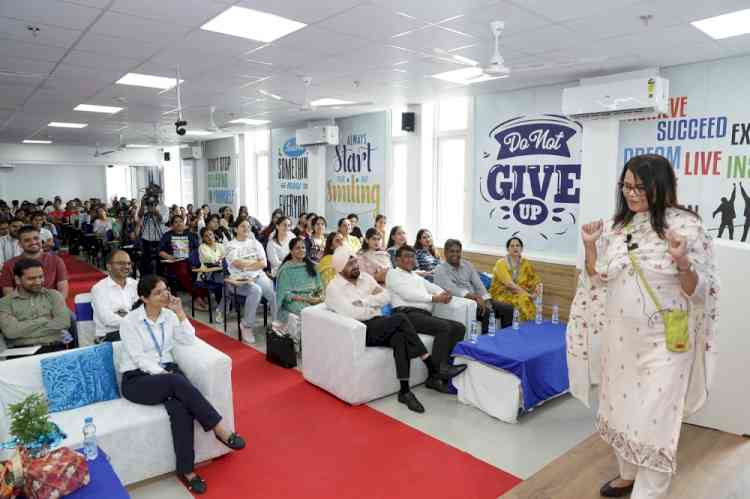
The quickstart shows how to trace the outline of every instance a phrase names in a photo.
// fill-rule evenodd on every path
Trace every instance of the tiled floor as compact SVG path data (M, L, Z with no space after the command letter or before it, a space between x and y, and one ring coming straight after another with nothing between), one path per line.
M441 394L418 386L415 392L428 411L423 414L413 413L397 402L395 395L372 402L369 406L400 421L505 471L525 479L559 456L577 445L593 432L593 419L591 411L569 396L563 396L544 405L521 418L518 424L507 424L499 421L474 408L462 404L453 396ZM176 499L192 497L172 474L128 487L133 499ZM265 353L264 335L258 334L254 348ZM228 334L237 337L236 321L231 316L228 326ZM196 319L208 324L208 313L196 312ZM263 318L259 316L257 331L261 329ZM216 329L223 332L221 325L213 324Z

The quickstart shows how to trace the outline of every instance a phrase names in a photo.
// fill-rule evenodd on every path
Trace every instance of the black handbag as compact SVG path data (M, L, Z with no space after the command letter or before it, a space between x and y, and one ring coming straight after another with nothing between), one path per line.
M293 340L291 336L278 333L269 328L266 333L266 360L273 363L286 368L293 368L297 366L297 358Z

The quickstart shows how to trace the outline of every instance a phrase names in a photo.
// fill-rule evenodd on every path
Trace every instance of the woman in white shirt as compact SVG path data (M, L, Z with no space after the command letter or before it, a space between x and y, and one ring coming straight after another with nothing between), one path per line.
M291 222L290 218L286 216L282 216L277 221L275 227L275 231L268 243L266 247L266 251L271 268L271 276L275 277L282 263L290 251L289 244L295 235L291 232Z
M202 494L207 490L206 483L194 471L194 420L198 421L205 431L213 431L217 439L235 451L245 447L244 439L232 431L222 417L184 375L176 363L172 352L175 344L189 344L195 342L195 330L187 318L179 299L171 295L164 280L160 276L148 275L141 278L138 285L139 298L132 310L122 321L120 331L123 347L119 368L122 373L122 396L133 403L149 405L163 404L170 416L174 449L176 457L176 471L179 477L193 493Z

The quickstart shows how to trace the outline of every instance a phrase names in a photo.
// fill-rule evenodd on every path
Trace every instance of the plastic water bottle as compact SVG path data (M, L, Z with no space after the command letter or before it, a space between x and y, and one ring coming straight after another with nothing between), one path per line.
M551 320L552 324L559 324L559 306L558 304L554 304L552 310L552 316Z
M520 328L520 317L519 310L514 308L513 315L512 329L517 330L521 329Z
M538 286L538 293L536 297L535 302L536 307L535 322L537 325L541 325L543 322L543 285L541 282Z
M494 337L496 332L496 318L494 312L495 311L489 311L488 330L488 334L490 337Z
M470 333L470 342L474 344L478 343L478 339L480 327L479 323L477 321L473 321Z
M83 444L84 453L88 461L92 461L96 459L98 455L98 450L96 438L96 427L93 422L93 418L89 416L84 419L83 434L84 437Z

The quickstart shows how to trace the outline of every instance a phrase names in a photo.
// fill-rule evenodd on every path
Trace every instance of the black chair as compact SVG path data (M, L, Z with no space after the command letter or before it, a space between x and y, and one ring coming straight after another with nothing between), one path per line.
M223 292L225 284L212 280L212 273L198 272L191 294L191 314L194 319L195 315L195 310L196 290L201 289L205 289L208 295L209 319L210 323L213 323L213 313L212 294L216 292ZM193 251L190 254L190 265L192 270L203 268L197 253ZM215 272L220 272L225 276L223 267L222 270ZM225 314L226 312L226 304L225 306Z

